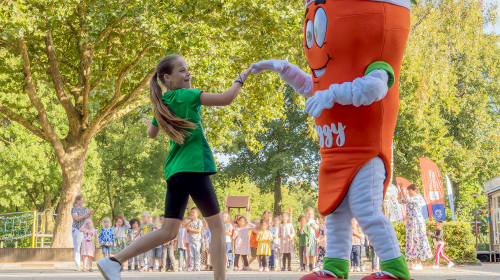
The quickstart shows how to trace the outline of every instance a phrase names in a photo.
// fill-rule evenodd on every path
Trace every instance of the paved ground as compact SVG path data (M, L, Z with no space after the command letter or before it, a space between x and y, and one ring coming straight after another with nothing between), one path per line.
M455 267L450 269L444 268L437 270L426 268L422 271L416 271L411 274L415 280L500 280L500 264L484 264L483 266L469 267ZM21 279L26 280L31 279L56 280L69 279L73 280L92 279L103 279L97 269L92 273L86 272L76 272L66 268L32 268L23 266L17 268L13 267L0 269L0 279L5 280ZM193 279L213 279L210 272L203 272L193 273L185 272L165 273L155 272L149 273L145 272L141 273L137 272L126 272L122 273L122 280L130 280L145 279L149 280L172 279L178 279L182 280ZM298 279L305 274L296 272L270 272L266 273L255 271L249 272L229 272L227 278L231 280L245 279L260 280L281 280ZM349 279L354 280L359 280L368 274L367 272L363 273L352 273Z

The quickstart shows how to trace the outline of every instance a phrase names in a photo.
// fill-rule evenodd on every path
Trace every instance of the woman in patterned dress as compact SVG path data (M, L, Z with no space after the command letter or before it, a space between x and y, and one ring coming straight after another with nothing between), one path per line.
M424 199L419 193L419 187L415 184L408 186L407 191L401 189L401 185L397 185L399 192L399 202L402 204L406 204L406 219L407 223L406 230L406 250L405 255L407 260L414 262L410 269L419 270L423 269L421 262L422 261L433 258L433 255L427 238L425 220L423 217L421 208L425 203Z
M82 195L77 195L74 200L73 208L71 210L71 215L73 219L72 228L72 237L74 246L74 250L75 270L78 271L80 270L80 264L81 258L80 249L84 235L80 230L81 226L83 226L87 218L90 218L94 211L83 206L84 202L84 199Z

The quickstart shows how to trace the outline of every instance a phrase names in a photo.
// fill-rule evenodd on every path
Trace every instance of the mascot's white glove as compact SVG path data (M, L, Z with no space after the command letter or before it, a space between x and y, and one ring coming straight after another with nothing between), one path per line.
M304 97L307 98L312 96L312 76L307 74L301 69L285 60L275 60L267 60L252 64L253 69L252 72L254 74L258 74L264 71L271 71L276 72L280 74L281 79L294 88L295 92L300 94Z
M333 84L326 90L320 91L316 91L314 96L308 99L305 104L306 106L306 112L315 118L319 117L324 109L329 109L333 107L334 103L338 103L342 105L353 105L357 107L364 105L369 105L384 98L388 90L388 84L389 74L384 70L374 70L367 75L361 78L357 78L352 82L346 82L342 84Z

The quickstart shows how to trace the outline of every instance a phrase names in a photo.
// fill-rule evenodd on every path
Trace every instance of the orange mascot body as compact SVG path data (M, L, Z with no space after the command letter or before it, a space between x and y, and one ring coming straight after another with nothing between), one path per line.
M265 70L278 72L283 80L295 88L296 92L308 98L305 110L314 117L320 145L322 160L320 165L318 207L319 212L327 217L327 247L322 270L303 277L304 280L327 279L348 279L353 234L350 221L355 218L369 239L381 261L381 271L362 279L411 279L391 223L382 213L383 198L391 176L392 141L399 107L399 74L410 26L410 0L371 1L365 0L307 0L306 5L304 36L305 51L312 75L308 75L287 61L271 60L255 63L253 73L257 74Z

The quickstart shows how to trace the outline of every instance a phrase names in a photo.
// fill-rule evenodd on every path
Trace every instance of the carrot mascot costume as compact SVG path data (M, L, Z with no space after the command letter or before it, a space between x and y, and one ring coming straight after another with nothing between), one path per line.
M296 66L282 60L268 60L253 64L253 74L266 70L278 72L283 80L295 88L296 92L307 98L306 111L315 118L316 130L319 140L322 161L320 165L318 209L320 213L327 216L327 246L323 270L304 276L301 280L334 279L348 279L352 238L351 219L356 219L374 247L381 260L381 272L366 276L362 280L383 279L410 279L408 268L391 223L382 213L383 198L391 176L392 141L399 107L399 74L410 26L410 0L306 0L304 39L305 51L312 75L308 75Z

